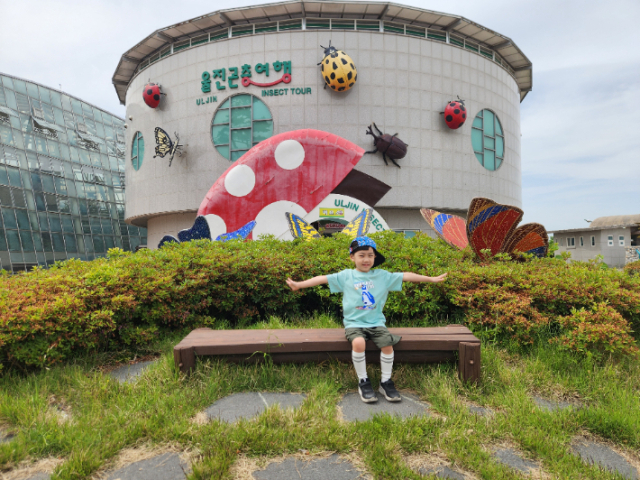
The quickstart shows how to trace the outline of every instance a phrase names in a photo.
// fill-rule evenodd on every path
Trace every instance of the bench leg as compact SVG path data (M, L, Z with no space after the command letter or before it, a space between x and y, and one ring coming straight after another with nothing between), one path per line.
M174 362L181 372L186 373L191 373L195 368L195 352L193 348L182 348L180 349L174 348Z
M479 343L471 343L461 342L459 345L459 363L458 368L459 378L464 382L471 382L476 384L480 382L481 351L481 347Z

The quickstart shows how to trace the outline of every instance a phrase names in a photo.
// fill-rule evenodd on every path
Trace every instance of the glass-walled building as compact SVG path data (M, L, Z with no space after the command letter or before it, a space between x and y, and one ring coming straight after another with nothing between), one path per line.
M70 258L89 260L106 255L109 248L118 247L129 251L146 244L146 229L127 225L124 221L124 120L63 92L5 74L0 75L0 268L16 272Z

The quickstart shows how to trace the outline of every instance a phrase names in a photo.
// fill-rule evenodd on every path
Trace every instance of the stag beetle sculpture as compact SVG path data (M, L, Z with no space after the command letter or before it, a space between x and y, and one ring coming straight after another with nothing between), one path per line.
M374 145L376 148L371 151L365 152L369 154L381 152L386 165L388 165L386 155L390 158L394 165L401 168L396 162L395 160L404 158L407 152L407 144L398 138L396 132L394 135L384 134L380 131L375 123L373 123L373 127L378 131L379 137L374 133L371 126L369 126L365 134L374 136Z

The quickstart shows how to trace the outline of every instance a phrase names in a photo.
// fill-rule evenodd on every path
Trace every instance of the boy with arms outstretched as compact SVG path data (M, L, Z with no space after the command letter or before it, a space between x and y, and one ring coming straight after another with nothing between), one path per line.
M377 397L367 376L365 354L366 340L371 339L381 351L381 380L379 391L389 401L396 402L402 400L391 379L394 356L393 346L401 340L400 336L391 334L385 326L386 320L382 311L389 292L402 290L402 281L417 283L427 282L438 283L446 279L446 273L436 277L429 277L412 273L391 273L384 270L371 270L385 261L384 257L377 251L375 242L367 236L355 238L350 247L350 258L356 269L347 269L335 274L317 276L301 282L295 282L288 277L287 282L292 291L328 283L332 293L343 292L343 308L345 335L352 345L352 360L359 379L359 393L363 402L370 403L377 401Z

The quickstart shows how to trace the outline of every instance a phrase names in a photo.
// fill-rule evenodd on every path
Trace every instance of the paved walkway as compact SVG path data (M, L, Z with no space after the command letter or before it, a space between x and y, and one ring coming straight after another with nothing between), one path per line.
M307 396L296 393L248 392L233 394L217 401L203 411L208 419L232 423L242 419L248 420L262 414L266 408L276 405L283 409L298 409L304 402ZM335 480L348 480L361 478L362 473L352 464L335 455L326 458L303 460L291 457L280 463L272 463L262 470L253 472L255 480L317 480L328 478ZM388 414L404 419L415 416L430 417L430 406L412 394L401 392L402 402L388 402L380 395L377 403L364 404L357 393L346 393L337 404L343 421L367 421L379 414ZM191 467L184 463L177 453L164 453L152 458L132 463L120 469L107 473L107 480L184 480ZM616 472L626 479L639 480L638 471L622 456L607 445L582 438L575 438L570 447L571 452L588 464L593 464L612 472ZM527 458L515 448L495 448L492 454L495 461L501 463L518 472L527 475L540 469L540 464ZM120 382L133 382L154 362L141 362L109 372L111 376ZM530 400L540 408L552 414L560 410L570 408L581 408L580 405L533 396ZM421 475L431 474L439 478L462 480L469 477L447 466L441 466L429 469L419 469ZM469 413L491 418L494 414L491 408L475 405L468 405ZM14 432L0 431L0 443L10 442L15 438ZM51 472L41 472L24 478L28 480L48 480Z

